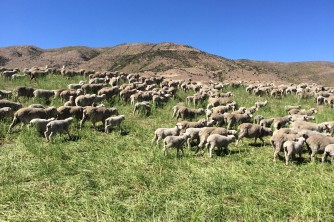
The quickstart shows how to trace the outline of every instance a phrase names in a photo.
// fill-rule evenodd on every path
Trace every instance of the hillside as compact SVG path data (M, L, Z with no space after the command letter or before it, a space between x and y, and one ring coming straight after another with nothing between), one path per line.
M253 80L266 81L289 82L314 82L325 85L332 86L334 82L334 63L328 62L298 62L292 63L270 62L243 60L233 60L207 53L189 46L172 43L162 43L158 44L144 43L136 44L123 44L112 47L92 48L81 46L52 49L43 49L33 46L16 46L0 48L0 66L12 68L22 68L36 66L62 67L64 65L70 69L78 69L120 71L131 73L136 72L143 72L149 75L155 74L173 78L191 78L195 80L206 80L214 78L222 80Z

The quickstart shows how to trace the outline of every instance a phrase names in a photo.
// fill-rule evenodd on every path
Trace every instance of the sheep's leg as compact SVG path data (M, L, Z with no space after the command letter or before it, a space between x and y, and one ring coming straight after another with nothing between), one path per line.
M167 156L168 152L167 154L167 147L165 143L164 146L163 151L165 156Z
M324 163L326 161L328 154L327 152L324 152L322 159L322 163ZM334 155L332 158L332 164L333 162Z
M69 138L70 141L71 138L71 134L70 136L69 130L66 130L66 132Z
M278 152L276 149L274 152L274 157L273 161L276 162L276 159L279 153L279 149Z
M151 142L152 146L157 139L157 135L155 134L154 138L152 140L152 144Z
M334 155L332 155L331 164L333 164L334 166Z
M266 145L265 144L264 139L261 137L259 137L259 138L262 142L262 146ZM256 140L257 138L255 138L255 142L256 144Z
M15 116L14 118L10 126L9 125L8 133L11 133L12 128L18 123L18 120Z
M209 157L212 158L212 152L214 148L214 144L211 144L209 151L208 149L209 153Z
M191 138L188 138L187 141L188 149L192 148L191 147L191 143L190 145L191 141Z

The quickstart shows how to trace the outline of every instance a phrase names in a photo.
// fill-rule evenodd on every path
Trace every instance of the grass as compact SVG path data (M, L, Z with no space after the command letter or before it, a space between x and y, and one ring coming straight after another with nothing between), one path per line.
M0 123L0 185L0 220L7 221L289 221L334 221L334 205L333 168L330 164L310 163L307 153L303 154L304 162L294 162L286 167L284 161L273 162L273 153L267 137L265 147L257 147L248 145L254 141L246 138L237 148L234 143L230 145L231 155L219 157L215 155L211 160L206 153L202 156L193 156L194 150L186 150L184 158L176 158L176 150L170 150L168 156L164 156L161 149L151 144L154 130L159 127L172 127L177 122L171 118L171 108L190 93L179 92L177 99L171 101L162 108L153 109L152 114L147 117L143 115L132 115L132 106L115 101L115 105L126 118L121 130L116 129L110 135L92 129L90 122L86 122L82 131L78 130L75 123L70 130L76 140L67 140L67 135L55 136L53 143L47 143L45 139L38 136L35 130L16 127L14 133L9 135L6 132L10 123L9 119ZM284 104L300 104L305 109L316 105L310 100L299 100L293 96L277 100L265 97L261 98L246 94L243 87L235 89L229 88L223 90L234 92L237 103L247 107L252 106L255 101L268 99L268 105L257 113L268 117L285 115ZM49 75L36 83L32 83L33 87L52 89L65 87L69 83L77 82L80 78L68 80L58 76ZM320 111L316 115L316 122L333 120L333 111L326 107L317 107ZM0 88L10 89L27 83L19 81L1 81ZM35 103L29 99L25 104ZM59 100L52 103L59 105Z

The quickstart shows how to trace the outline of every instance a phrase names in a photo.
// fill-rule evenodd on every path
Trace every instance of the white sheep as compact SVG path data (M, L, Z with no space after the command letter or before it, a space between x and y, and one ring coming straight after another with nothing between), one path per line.
M331 163L334 164L334 144L330 144L326 146L324 152L322 159L322 163L324 163L326 161L327 157L328 156L329 156L333 159L331 159Z
M181 136L169 136L165 137L163 143L164 141L164 147L163 149L164 155L167 155L167 149L173 147L177 149L177 158L179 155L179 150L183 151L182 152L183 157L184 156L184 152L183 147L189 135L185 134Z
M168 136L175 136L179 135L180 131L180 129L176 126L172 128L160 128L156 129L154 134L155 134L153 139L152 141L152 145L155 141L158 146L160 140L161 140Z
M44 133L45 137L49 142L51 139L51 137L57 133L66 132L68 135L70 139L71 137L71 136L69 132L69 127L70 125L73 121L73 117L69 117L69 118L62 120L54 120L50 122L46 125L46 130Z
M291 158L295 159L295 154L299 153L299 158L301 158L303 150L303 145L305 141L305 138L303 137L299 137L297 141L287 141L283 143L283 147L285 156L286 165L288 165L289 161Z
M201 129L202 128L187 128L184 134L187 134L188 136L187 143L189 150L191 147L191 142L195 140L196 140L198 144L199 142L199 133Z
M34 126L36 128L37 132L39 132L42 136L43 134L46 130L46 125L50 122L54 120L55 120L55 118L45 119L37 118L33 118L35 119L30 120L29 127Z
M260 101L256 102L255 101L255 106L256 110L259 110L259 108L264 107L267 105L268 101L266 100L263 102L258 102Z
M151 109L150 102L146 101L141 101L143 102L139 102L135 103L133 113L134 115L137 111L138 114L140 110L145 111L147 115L149 115L151 111Z
M111 128L115 126L119 126L117 127L120 128L120 124L125 120L125 116L123 115L120 115L116 116L108 117L105 121L105 132L108 133L109 133Z
M231 142L235 141L235 136L233 135L227 135L227 136L216 134L212 134L207 138L207 142L206 147L207 148L209 152L209 156L212 157L212 152L215 146L216 147L217 147L220 153L222 150L223 147L226 154L230 153L229 152L228 150L228 146Z

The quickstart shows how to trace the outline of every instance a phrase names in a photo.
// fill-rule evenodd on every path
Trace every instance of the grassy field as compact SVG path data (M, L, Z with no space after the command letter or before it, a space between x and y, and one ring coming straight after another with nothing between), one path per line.
M0 221L334 221L334 172L332 164L319 164L320 154L316 163L310 163L308 153L303 153L303 162L293 162L287 167L283 160L273 163L273 153L267 136L265 146L252 146L253 140L245 139L237 147L234 143L229 146L231 154L227 156L214 155L211 160L206 153L201 156L194 156L194 150L186 150L184 158L176 158L176 150L170 150L168 156L164 156L161 148L151 144L155 129L161 127L173 127L177 121L171 118L173 105L184 99L190 93L179 92L177 98L169 102L162 108L153 109L151 116L132 115L132 106L121 104L116 101L113 105L119 109L119 113L125 115L126 119L121 129L108 134L93 129L90 122L86 122L82 130L77 129L77 123L73 124L71 130L74 139L69 141L66 135L57 135L52 143L48 143L33 129L15 127L13 134L7 135L7 130L11 120L0 122ZM259 100L269 100L268 106L256 113L269 117L285 115L284 104L300 104L304 109L316 106L312 100L299 100L292 95L280 100L275 100L265 97ZM66 87L70 83L78 82L79 78L68 80L58 76L50 75L31 84L35 88L53 89ZM232 91L238 104L248 107L252 106L259 98L246 94L245 89L241 87L236 89L223 89ZM316 121L320 122L334 119L334 111L326 107L318 107L319 111L316 115ZM12 81L1 80L0 89L11 89L17 85L31 85L21 80ZM38 102L26 99L25 105ZM57 106L61 105L58 100L52 103Z

